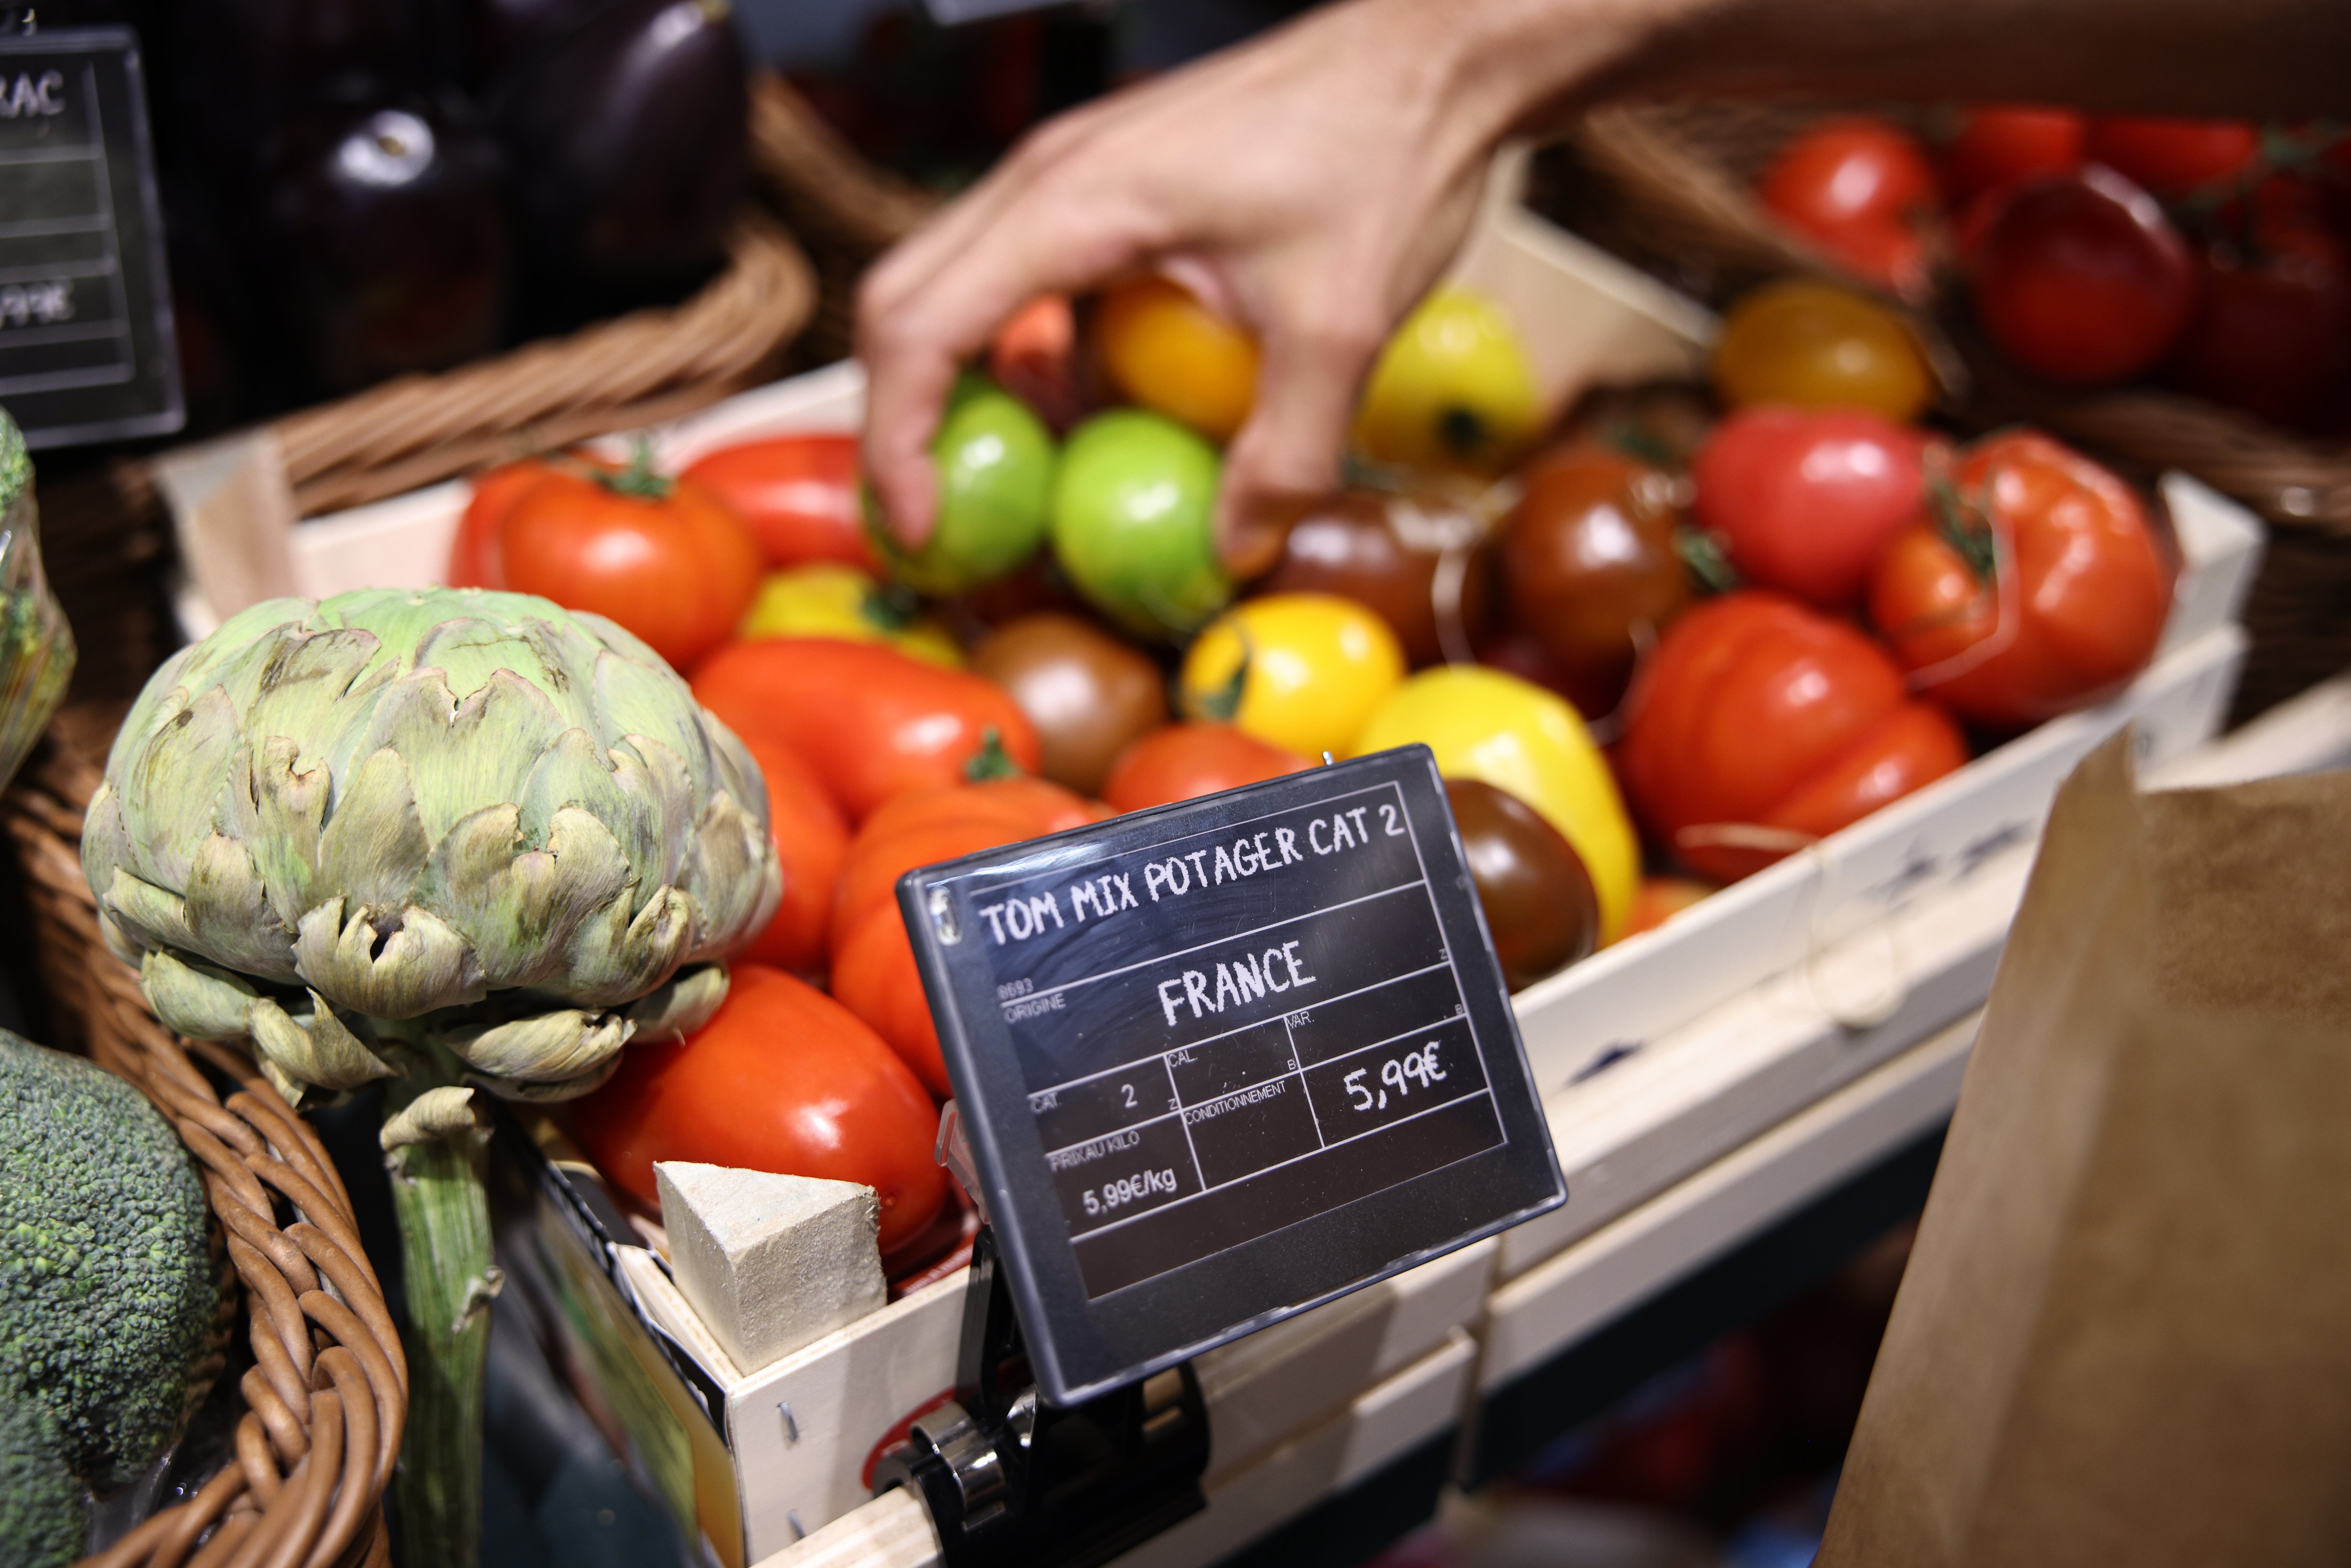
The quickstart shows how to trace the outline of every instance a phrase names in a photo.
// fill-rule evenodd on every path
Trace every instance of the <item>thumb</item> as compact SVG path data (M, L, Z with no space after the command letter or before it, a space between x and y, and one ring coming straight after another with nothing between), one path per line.
M1342 454L1362 382L1384 337L1381 324L1372 316L1334 316L1326 312L1311 321L1272 324L1263 337L1259 377L1251 415L1228 450L1217 514L1217 554L1229 573L1245 579L1268 570L1279 555L1289 527L1304 509L1303 502L1336 488Z

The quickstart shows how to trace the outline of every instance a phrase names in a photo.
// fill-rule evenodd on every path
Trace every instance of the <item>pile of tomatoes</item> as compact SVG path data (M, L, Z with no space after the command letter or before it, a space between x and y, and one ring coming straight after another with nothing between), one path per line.
M632 1049L614 1080L573 1108L579 1139L618 1186L650 1205L654 1160L686 1159L853 1180L878 1190L883 1249L899 1264L935 1246L953 1212L930 1144L947 1080L893 887L908 869L1399 745L1434 752L1508 983L1521 988L1965 763L1970 744L2111 694L2150 658L2170 599L2170 568L2137 494L2082 455L2025 432L1957 447L1911 423L1933 384L1900 323L1866 300L1803 284L1769 291L1737 317L1719 352L1717 398L1684 386L1599 394L1547 438L1536 430L1531 374L1500 310L1457 292L1432 297L1382 358L1355 429L1359 481L1300 508L1270 570L1245 586L1225 577L1207 538L1223 439L1247 418L1256 347L1167 282L1145 278L1080 310L1052 300L1024 313L956 394L935 447L943 489L938 536L906 553L867 517L851 436L789 434L714 451L676 474L572 453L484 476L452 550L453 581L537 592L615 620L674 664L759 763L786 894L771 923L738 958L730 999L686 1041Z
M2351 139L2335 126L2258 127L2249 122L2086 115L2065 109L2007 106L1973 110L1938 150L1880 118L1849 115L1823 121L1785 145L1758 181L1762 204L1861 277L1914 298L1923 296L1938 260L1953 262L1983 330L2016 365L2060 387L2098 388L2152 375L2195 394L2278 424L2339 435L2351 417Z

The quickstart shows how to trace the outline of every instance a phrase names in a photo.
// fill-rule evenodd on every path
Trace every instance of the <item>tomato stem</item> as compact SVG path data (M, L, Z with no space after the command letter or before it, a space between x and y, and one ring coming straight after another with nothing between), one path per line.
M1672 544L1677 555L1707 592L1726 593L1739 587L1741 580L1729 558L1719 534L1687 526L1675 528Z
M660 474L655 468L651 442L641 436L636 440L631 459L625 467L613 471L598 471L593 476L613 493L646 500L665 499L676 486L674 480Z
M886 632L902 632L915 622L920 613L920 600L902 584L893 583L873 585L866 590L860 606L861 616L869 623Z
M1927 479L1927 498L1938 533L1960 559L1979 585L1991 586L1997 576L1997 550L1990 518L1993 475L1987 475L1980 496L1971 502L1962 495L1944 465L1930 461Z
M1000 733L995 726L988 726L983 731L981 747L965 764L963 773L967 781L974 783L1020 777L1022 770L1005 748Z

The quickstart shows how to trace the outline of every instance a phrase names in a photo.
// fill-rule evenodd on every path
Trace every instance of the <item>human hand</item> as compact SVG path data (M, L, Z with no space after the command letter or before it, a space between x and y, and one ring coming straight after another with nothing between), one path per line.
M1396 0L1353 0L1313 14L1259 41L1070 113L1039 129L963 199L937 215L875 266L860 293L857 343L870 372L864 460L893 533L912 548L929 536L937 498L928 447L956 372L1027 299L1049 290L1078 291L1123 272L1155 267L1258 336L1262 354L1253 413L1228 451L1217 520L1218 548L1228 568L1247 575L1270 562L1286 502L1331 488L1359 387L1389 329L1437 277L1467 230L1490 151L1529 104L1547 95L1561 67L1497 51L1469 20L1510 9ZM1596 57L1604 44L1596 30L1582 43Z

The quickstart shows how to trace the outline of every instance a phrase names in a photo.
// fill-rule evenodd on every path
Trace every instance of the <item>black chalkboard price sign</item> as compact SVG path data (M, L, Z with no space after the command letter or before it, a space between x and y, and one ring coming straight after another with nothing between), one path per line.
M183 407L138 48L129 28L46 30L0 37L0 397L34 448L169 433L183 423Z
M1063 1405L1119 1385L1556 1206L1565 1190L1432 757L1413 746L910 873L898 886L1006 1275L1042 1392Z

